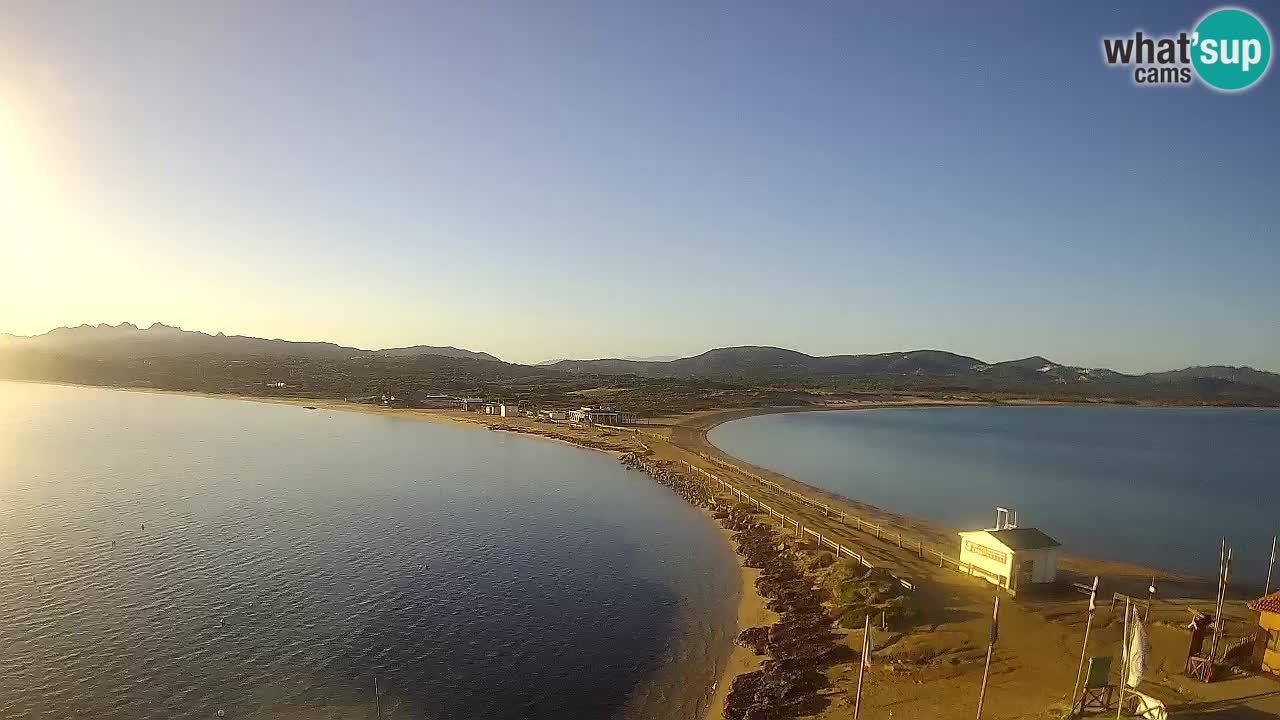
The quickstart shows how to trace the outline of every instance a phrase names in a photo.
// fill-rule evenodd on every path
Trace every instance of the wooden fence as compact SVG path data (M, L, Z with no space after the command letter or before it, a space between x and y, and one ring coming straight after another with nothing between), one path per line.
M785 487L756 473L706 453L698 452L698 456L715 465L747 477L775 491L823 512L825 517L839 521L843 525L874 535L879 540L896 544L898 548L915 552L922 559L936 559L939 568L950 569L966 575L980 577L1004 589L1004 578L933 548L928 548L918 539L912 541L896 530L890 532L888 528L834 508L827 504ZM789 518L711 473L682 460L685 467L719 483L753 505L769 512L770 516L782 518L785 524L795 526L797 535L802 536L798 520ZM828 547L861 563L866 567L873 567L863 556L821 535L816 531L805 528L804 532L816 537L820 546ZM670 438L631 427L610 427L619 430L628 431L670 444ZM914 589L911 584L900 580L907 587ZM649 448L644 442L641 447Z
M718 483L720 487L732 493L742 502L755 507L768 513L771 519L778 519L784 528L794 527L797 538L812 536L820 547L826 547L832 549L839 556L849 557L867 568L875 567L866 558L849 547L843 545L823 535L817 530L802 525L798 519L791 518L764 502L713 473L682 460L681 464L691 471L700 474L706 483ZM895 575L894 578L907 590L914 591L915 585Z
M718 466L745 476L777 492L823 512L824 517L839 521L843 525L873 535L879 540L895 544L898 548L914 552L922 559L936 560L939 568L950 569L966 575L980 577L1003 587L1003 576L994 575L976 566L961 561L936 549L927 547L918 539L913 540L904 537L902 533L834 508L827 504L785 487L742 467L705 453L696 453L702 458Z

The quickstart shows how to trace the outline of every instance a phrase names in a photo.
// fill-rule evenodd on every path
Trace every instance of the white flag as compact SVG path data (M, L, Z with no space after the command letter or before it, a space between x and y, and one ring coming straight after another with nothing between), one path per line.
M1128 655L1128 674L1125 683L1131 688L1137 688L1148 669L1148 662L1149 646L1147 634L1141 620L1137 618L1135 612L1131 640Z
M1096 595L1099 583L1099 577L1095 576L1090 594L1089 603L1089 612L1092 613L1096 611Z

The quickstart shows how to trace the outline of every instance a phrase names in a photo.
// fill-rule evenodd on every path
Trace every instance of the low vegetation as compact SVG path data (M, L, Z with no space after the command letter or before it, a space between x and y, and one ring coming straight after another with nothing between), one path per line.
M919 619L919 611L914 598L889 572L879 568L867 568L852 559L843 558L833 564L825 577L826 586L830 589L839 626L852 629L861 629L868 616L876 627L884 626L892 630L904 631L911 628Z

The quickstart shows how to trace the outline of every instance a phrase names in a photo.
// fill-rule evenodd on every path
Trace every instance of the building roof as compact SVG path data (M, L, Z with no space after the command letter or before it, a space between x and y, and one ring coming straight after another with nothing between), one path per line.
M1252 601L1248 605L1249 608L1256 611L1280 614L1280 590Z
M986 533L1011 550L1016 551L1058 547L1062 544L1036 528L1009 528L1011 529L996 530L992 529L975 531L962 532L961 535L981 533Z

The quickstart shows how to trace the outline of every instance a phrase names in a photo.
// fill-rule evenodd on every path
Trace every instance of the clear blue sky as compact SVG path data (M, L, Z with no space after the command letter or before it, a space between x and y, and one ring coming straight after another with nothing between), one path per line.
M0 9L0 162L0 184L9 200L0 330L28 334L66 324L164 321L190 328L381 347L424 343L466 346L513 360L692 353L732 344L777 344L816 354L942 348L997 360L1040 353L1062 362L1134 371L1219 362L1280 370L1280 78L1274 70L1250 93L1223 96L1201 87L1140 88L1101 61L1101 36L1189 29L1214 3L957 4L702 2L321 3L7 2ZM1280 5L1254 5L1276 31Z

